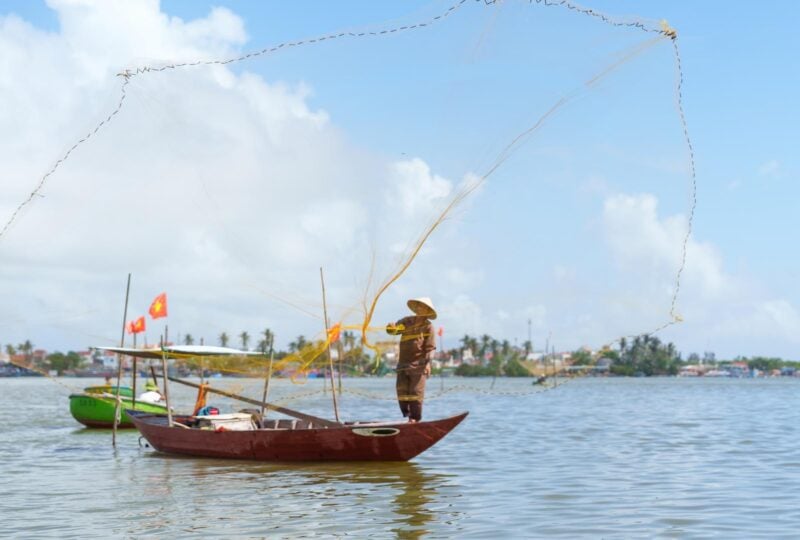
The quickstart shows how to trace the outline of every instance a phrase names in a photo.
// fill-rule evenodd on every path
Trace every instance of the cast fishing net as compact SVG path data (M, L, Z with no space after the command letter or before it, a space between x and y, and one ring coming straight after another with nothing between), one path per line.
M94 86L110 94L93 109L99 121L68 147L13 210L0 233L7 250L33 238L45 260L81 243L109 257L109 271L133 267L147 284L170 275L171 336L191 334L213 344L223 332L236 333L260 320L288 344L283 328L307 328L274 359L273 368L300 380L334 361L355 372L370 372L398 341L385 333L385 324L406 315L406 298L435 295L447 349L459 348L460 334L489 334L524 339L532 326L540 348L545 334L561 340L564 348L609 346L620 337L660 331L680 320L678 304L694 212L694 163L681 100L682 77L676 32L664 22L606 15L568 2L493 2L466 0L434 3L386 22L332 29L317 20L309 21L309 35L254 35L248 43L208 58L191 51L120 67L115 81ZM192 367L253 376L264 375L268 352L261 358L184 360ZM36 211L57 214L64 226L43 237L32 230ZM96 208L104 226L70 218L78 203ZM329 319L324 321L318 270L324 267ZM624 233L641 222L661 227L651 236ZM662 255L639 244L655 239L667 245ZM71 276L79 295L90 288L83 276ZM65 317L51 324L81 336ZM101 318L112 310L100 307L91 315ZM161 329L150 324L150 344ZM111 328L105 343L117 341Z

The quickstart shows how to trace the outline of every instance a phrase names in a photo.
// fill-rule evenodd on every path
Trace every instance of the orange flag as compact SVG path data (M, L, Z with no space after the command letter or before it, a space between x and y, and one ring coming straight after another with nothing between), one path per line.
M141 316L136 320L131 323L131 327L132 329L130 333L137 334L145 331L146 327L145 322L145 316Z
M126 331L128 334L132 334L135 333L134 328L134 323L133 321L129 321L126 325Z
M339 322L332 327L328 329L328 335L330 343L334 343L338 341L340 336L340 332L341 326Z
M155 319L167 316L167 298L165 292L157 296L152 303L149 309L149 313L151 318Z
M439 337L442 337L443 335L443 327L440 326L437 333Z

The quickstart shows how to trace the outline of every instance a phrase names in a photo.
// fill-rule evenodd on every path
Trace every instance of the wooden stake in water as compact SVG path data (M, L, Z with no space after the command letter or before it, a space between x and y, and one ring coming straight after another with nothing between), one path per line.
M271 350L269 359L267 376L265 380L265 384L262 399L261 414L263 420L266 414L265 402L266 404L268 396L271 378L273 367L273 351Z
M118 355L117 383L116 392L115 408L112 433L112 446L116 447L116 435L118 422L120 414L120 389L122 373L122 356ZM127 282L124 309L122 328L122 335L120 343L120 347L124 346L125 333L127 320L127 312L130 288L131 274L128 274Z
M342 342L341 339L337 341L338 366L338 387L339 395L342 395L342 383L343 361L344 355Z
M164 392L165 402L167 410L168 420L168 426L171 427L173 426L172 412L170 405L169 393L168 388L168 373L166 355L164 348L164 340L162 340L162 372L164 388Z
M136 405L136 395L137 391L136 387L137 373L137 357L135 356L133 357L132 376L132 408L135 409ZM133 348L136 349L136 333L133 333Z
M321 281L323 302L324 320L326 341L328 341L327 352L329 363L331 382L331 386L334 410L336 421L340 422L337 399L334 381L333 368L333 363L328 336L328 330L329 332L328 324L329 324L328 320L323 272L322 268L320 266L320 275Z

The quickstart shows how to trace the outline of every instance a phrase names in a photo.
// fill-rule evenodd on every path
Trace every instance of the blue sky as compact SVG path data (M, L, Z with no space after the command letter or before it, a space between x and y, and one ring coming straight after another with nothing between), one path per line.
M469 0L447 19L428 28L381 38L338 40L290 49L227 66L149 73L131 80L121 113L59 168L1 241L0 286L11 307L0 315L0 343L31 341L47 348L73 349L116 341L125 275L133 271L133 314L144 312L153 296L166 289L171 299L170 333L189 333L215 343L217 335L272 327L283 344L300 334L315 336L322 322L295 308L319 312L318 268L324 266L337 320L360 323L358 304L376 288L367 286L371 263L377 279L389 276L397 259L466 179L484 174L503 148L564 95L574 95L438 229L405 276L380 299L375 324L403 316L406 297L433 296L450 346L466 332L523 342L531 319L537 349L549 335L558 348L599 347L623 335L646 332L667 322L689 203L688 156L675 103L675 58L668 40L655 43L587 90L584 83L653 36L610 25L560 7L509 1L491 5ZM792 2L775 2L753 10L750 3L585 2L580 5L614 16L637 16L654 25L664 18L678 30L684 80L684 106L696 157L698 204L677 311L685 321L658 334L686 353L710 350L721 356L766 354L795 358L800 336L800 298L794 286L799 264L790 244L796 224L797 132L800 39L793 28L799 9ZM120 68L235 57L244 52L346 29L377 29L428 20L451 2L105 2L64 1L0 3L0 43L7 61L0 75L0 96L11 105L1 114L6 168L0 214L4 221L64 152L117 106Z

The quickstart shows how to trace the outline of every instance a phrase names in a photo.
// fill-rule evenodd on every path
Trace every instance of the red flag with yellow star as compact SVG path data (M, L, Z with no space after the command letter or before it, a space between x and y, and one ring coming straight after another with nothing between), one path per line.
M141 316L135 321L131 322L131 332L129 333L137 334L145 331L146 327L145 322L145 316Z
M152 319L155 319L167 316L167 297L165 292L157 296L152 303L149 309L149 313Z

